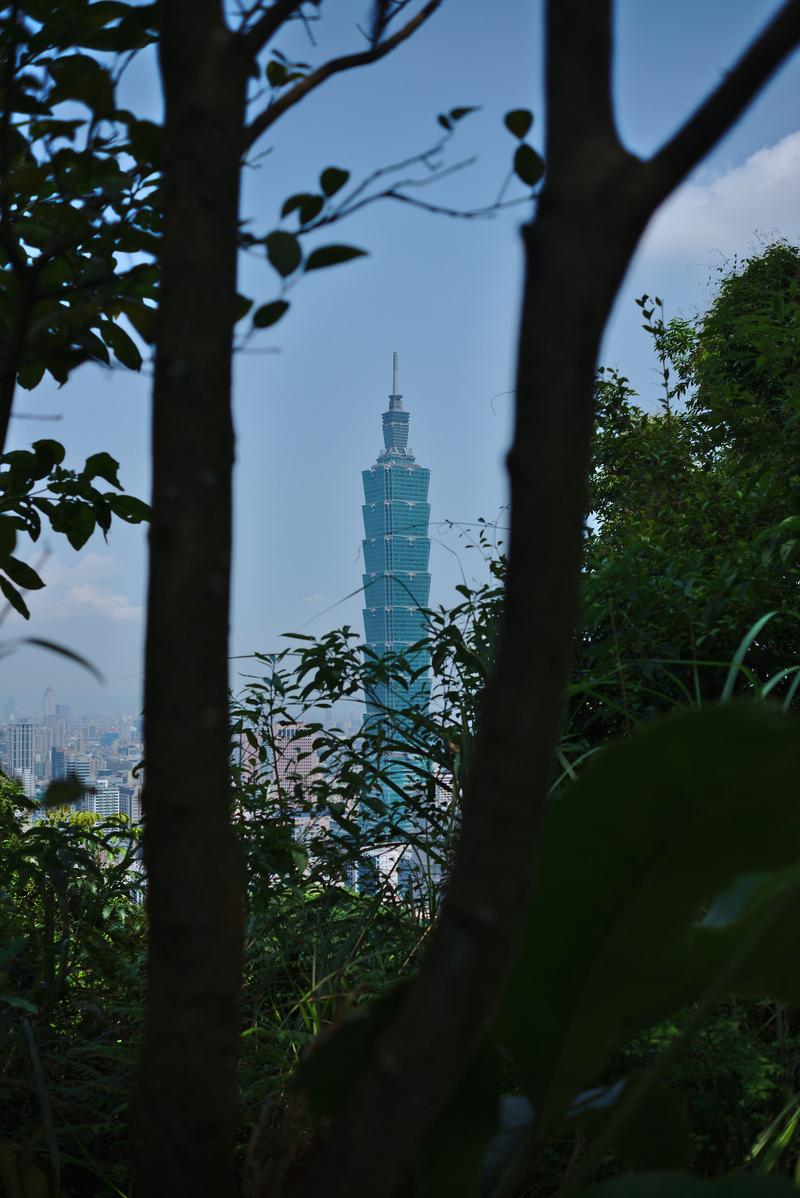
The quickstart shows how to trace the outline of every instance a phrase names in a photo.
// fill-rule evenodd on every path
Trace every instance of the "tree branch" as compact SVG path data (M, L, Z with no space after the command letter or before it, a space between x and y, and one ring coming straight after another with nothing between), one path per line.
M732 126L765 82L800 41L800 0L788 0L717 88L646 166L653 187L660 200L687 174Z
M249 29L243 29L239 35L246 53L253 57L261 51L286 21L294 15L301 7L304 0L277 0L267 9Z
M263 132L288 110L332 76L362 66L368 65L383 58L414 34L440 6L443 0L429 0L418 13L386 40L364 51L343 56L328 61L295 84L292 88L257 115L246 129L244 135L244 148L249 149Z

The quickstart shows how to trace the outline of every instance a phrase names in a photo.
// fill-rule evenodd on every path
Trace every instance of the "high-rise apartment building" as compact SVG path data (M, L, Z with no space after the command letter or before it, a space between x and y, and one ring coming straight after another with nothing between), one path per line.
M274 726L272 733L271 742L272 756L272 779L288 815L293 821L296 839L306 841L328 822L315 808L314 783L318 779L321 767L319 756L315 748L316 733L302 724L287 723Z
M34 774L36 729L32 721L20 721L8 724L8 759L9 775L21 781L27 798L33 798L35 791L35 779Z
M66 778L67 770L67 763L65 750L59 746L54 746L50 751L50 775L52 780L62 780Z
M424 609L428 607L430 588L429 560L430 542L428 533L430 512L428 500L429 470L419 465L408 443L410 413L405 410L398 389L397 353L393 361L393 390L389 398L389 408L382 417L384 447L373 466L362 472L364 492L363 518L364 528L363 552L364 622L366 644L381 657L388 652L404 652L426 636L427 627ZM384 711L427 706L430 686L426 669L430 657L424 650L411 654L415 668L422 671L410 689L397 682L382 684L367 696L367 719L379 718Z
M32 771L34 763L36 730L34 724L30 721L11 722L8 727L9 767L10 774L15 777L20 777L24 770Z
M52 687L48 685L43 694L43 717L46 722L48 717L54 717L56 713L55 692Z

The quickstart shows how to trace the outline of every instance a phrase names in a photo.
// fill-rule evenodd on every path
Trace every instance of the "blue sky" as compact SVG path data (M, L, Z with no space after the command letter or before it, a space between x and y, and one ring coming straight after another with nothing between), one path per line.
M237 477L232 655L275 648L285 630L319 631L344 621L361 629L357 597L319 615L360 585L360 470L375 460L394 350L400 352L401 388L412 414L411 441L420 462L431 467L433 601L448 603L458 580L480 576L478 556L446 521L466 524L495 517L507 499L503 458L509 435L521 259L518 229L526 209L517 207L486 221L458 221L383 203L318 237L368 248L370 257L308 277L293 291L290 315L252 344L268 353L242 354L236 364ZM477 155L479 162L427 192L431 199L469 209L492 201L507 170L513 145L501 118L510 107L530 107L537 117L532 140L541 136L541 5L530 0L449 0L419 36L382 64L334 80L276 127L257 168L246 171L243 210L261 232L274 226L284 197L313 187L321 168L337 164L358 176L427 147L437 138L436 114L459 104L482 106L460 127L450 160ZM800 56L795 55L716 151L654 219L624 285L607 334L602 361L623 368L647 399L657 385L633 297L645 291L663 296L671 313L701 310L720 266L775 236L800 238ZM14 695L18 712L39 710L42 689L51 682L59 700L83 711L139 709L147 539L143 530L120 526L76 554L55 539L43 572L48 588L30 598L30 626L12 614L5 619L4 637L29 633L58 641L89 656L107 676L102 689L76 667L24 646L4 660L5 684L0 699ZM616 92L621 133L632 150L650 154L719 79L778 4L771 0L620 0L617 6ZM18 412L60 417L53 423L13 422L15 447L43 435L62 438L73 461L105 448L121 461L121 478L132 494L148 495L149 378L86 366L61 390L45 385L18 400ZM346 1L318 29L318 49L303 43L298 29L277 45L309 61L356 46L366 0ZM158 82L152 62L143 62L129 78L126 104L154 116L160 108ZM241 290L263 302L278 295L278 279L262 259L242 263Z

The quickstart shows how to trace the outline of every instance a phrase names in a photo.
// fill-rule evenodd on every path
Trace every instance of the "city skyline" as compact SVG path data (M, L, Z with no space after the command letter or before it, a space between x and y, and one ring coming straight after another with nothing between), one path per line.
M6 700L0 725L0 769L8 776L20 782L27 799L41 804L50 784L74 778L85 788L80 798L73 798L76 810L106 816L122 814L137 822L141 819L141 800L142 720L135 715L122 713L118 716L74 714L69 705L57 702L57 692L49 683L42 692L39 712L16 711L13 696ZM37 820L45 813L42 805L31 817Z

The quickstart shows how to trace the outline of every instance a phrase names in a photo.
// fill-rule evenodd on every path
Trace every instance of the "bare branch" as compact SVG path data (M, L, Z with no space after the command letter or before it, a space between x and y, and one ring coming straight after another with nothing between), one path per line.
M414 34L441 5L442 0L429 0L418 13L390 37L364 51L335 58L325 63L298 82L287 92L276 100L253 119L244 134L244 149L250 148L262 133L287 111L332 76L358 67L368 65L383 58ZM279 7L280 0L273 7L272 12ZM266 20L267 13L259 24ZM290 0L286 0L287 8Z
M685 176L732 126L766 81L800 42L800 0L788 0L717 88L693 115L646 166L656 192L663 196Z
M261 15L249 29L243 29L239 35L247 55L254 57L262 50L287 20L296 14L301 8L304 0L277 0Z

